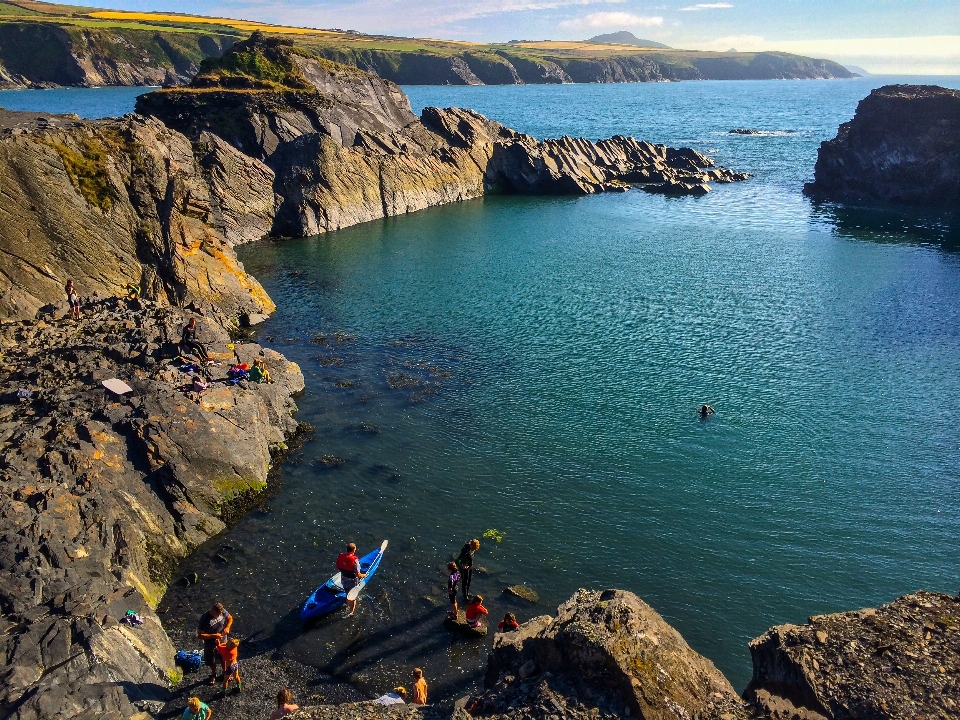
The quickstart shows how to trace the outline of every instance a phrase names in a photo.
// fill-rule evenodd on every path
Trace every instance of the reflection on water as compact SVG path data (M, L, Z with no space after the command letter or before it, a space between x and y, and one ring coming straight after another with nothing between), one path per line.
M812 219L832 226L838 235L852 239L872 242L912 244L934 246L946 252L960 252L960 210L950 210L915 208L899 208L884 206L862 207L831 203L813 202Z

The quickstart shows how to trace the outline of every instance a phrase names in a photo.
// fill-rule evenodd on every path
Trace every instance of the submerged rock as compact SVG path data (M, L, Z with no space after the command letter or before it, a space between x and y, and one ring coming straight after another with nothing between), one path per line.
M514 596L532 603L537 603L539 600L539 595L532 589L524 585L513 585L504 589L504 593Z
M840 126L836 138L822 143L818 152L814 182L804 186L804 193L820 199L844 202L892 203L941 207L949 210L960 206L960 91L935 86L891 85L875 89L859 103L854 118Z

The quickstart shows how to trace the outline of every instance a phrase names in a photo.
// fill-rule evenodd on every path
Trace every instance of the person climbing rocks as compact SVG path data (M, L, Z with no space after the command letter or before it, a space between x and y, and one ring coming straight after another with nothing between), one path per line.
M249 380L256 383L272 383L273 381L268 370L265 366L264 360L260 359L254 359L253 366L249 371Z
M480 628L482 625L482 618L479 616L489 614L487 609L483 605L483 598L479 595L475 595L465 609L465 618L468 626L472 628Z
M457 600L458 588L460 581L460 574L456 563L450 562L447 567L448 573L448 596L451 606L448 612L447 617L457 620L459 616L459 610Z
M285 688L279 691L276 697L277 707L270 715L269 720L279 720L284 717L291 714L299 709L298 705L292 702L293 697L292 693L289 689Z
M350 590L354 588L362 578L366 577L366 573L361 572L359 559L356 555L356 544L351 542L347 546L347 550L339 555L336 562L336 568L341 574L341 584L344 590L349 596ZM354 614L357 604L357 599L346 599L346 606L349 610L348 617Z
M511 632L516 630L519 628L519 624L516 619L515 615L509 612L505 614L503 620L498 625L497 632Z
M423 671L419 668L415 668L413 672L414 683L412 703L416 705L427 705L428 686L423 676Z
M697 411L701 419L707 419L711 415L715 414L715 411L710 405L704 404Z
M205 346L197 340L197 323L195 317L191 317L187 324L182 331L181 348L180 353L185 354L184 348L195 351L201 361L205 363L209 361L210 358Z
M209 684L216 685L217 667L220 661L219 654L217 650L218 641L229 633L233 623L233 618L219 601L206 612L200 616L198 624L197 637L204 641L203 650L203 656L204 664L210 667L211 673Z
M72 279L69 279L65 286L65 290L70 309L71 319L77 320L81 320L80 307L80 299L77 293Z
M402 686L398 686L390 693L380 696L373 701L382 705L406 704L406 689Z
M126 295L126 299L131 301L139 299L141 294L141 288L139 284L133 283L127 283L125 287Z
M230 680L235 681L237 691L242 692L242 683L239 671L238 652L240 641L236 638L228 638L224 641L218 642L217 647L221 660L223 679L223 687L222 691L223 695L227 694Z
M209 720L212 713L209 707L197 697L191 697L188 701L187 706L181 716L183 720Z
M472 580L472 576L475 552L480 549L480 543L478 539L474 538L464 545L459 555L456 560L460 573L462 595L465 605L466 603Z

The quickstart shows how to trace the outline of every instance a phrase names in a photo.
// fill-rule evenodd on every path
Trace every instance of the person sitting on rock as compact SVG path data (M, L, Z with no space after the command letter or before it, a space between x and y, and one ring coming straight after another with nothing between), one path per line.
M268 370L265 366L264 360L260 359L255 359L252 367L249 372L249 378L252 382L259 383L272 383L273 381Z
M194 351L201 361L205 363L209 361L209 355L204 345L197 340L197 325L195 317L191 317L188 323L184 328L182 332L181 349L181 353L185 352L184 348L187 348L186 352Z
M70 314L72 319L77 320L81 320L80 309L80 300L73 283L72 278L66 282L65 290L70 308Z
M212 713L209 707L197 697L191 697L188 701L187 706L182 715L182 720L209 720Z
M509 612L505 614L503 620L498 625L497 632L511 632L516 630L519 628L519 624L516 619L515 615Z
M381 696L375 699L374 702L384 705L405 704L406 698L406 690L403 686L399 686L394 689L394 691Z
M704 404L697 411L701 419L707 419L709 415L715 414L715 411L710 405Z
M291 714L299 709L298 705L292 702L293 695L289 689L285 688L279 691L276 696L277 708L271 714L269 720L279 720L284 717Z
M465 617L468 626L472 628L478 628L482 627L482 620L481 615L487 615L488 611L483 605L483 599L481 595L475 595L465 610Z

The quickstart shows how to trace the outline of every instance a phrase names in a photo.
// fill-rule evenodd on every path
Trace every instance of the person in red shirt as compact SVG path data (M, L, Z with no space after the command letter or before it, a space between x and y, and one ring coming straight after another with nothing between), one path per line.
M227 695L230 680L235 680L238 693L242 691L242 684L239 672L238 657L239 640L235 638L230 638L224 642L219 642L217 646L217 650L221 658L223 674L223 694Z
M349 595L350 590L354 588L362 578L366 577L366 573L361 572L359 559L356 555L356 545L353 543L349 543L346 552L339 555L336 562L336 568L340 571L341 577L341 584L345 592ZM349 610L348 617L356 611L357 599L352 600L346 599L346 606Z
M498 625L498 632L511 632L518 629L519 625L514 614L512 613L506 613L502 621Z
M475 595L465 610L465 616L467 624L471 627L476 628L481 627L482 623L481 615L487 615L488 611L483 605L483 598L479 595Z

